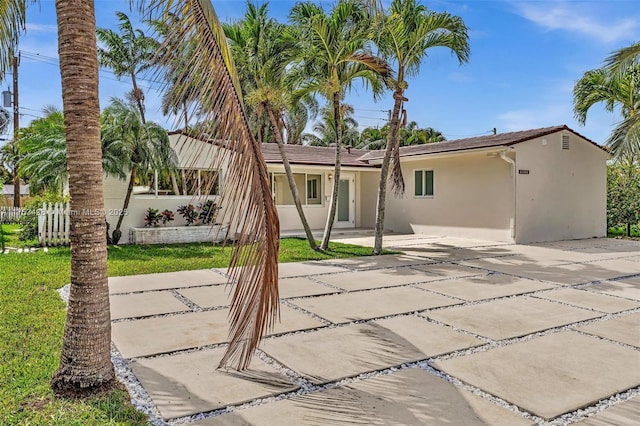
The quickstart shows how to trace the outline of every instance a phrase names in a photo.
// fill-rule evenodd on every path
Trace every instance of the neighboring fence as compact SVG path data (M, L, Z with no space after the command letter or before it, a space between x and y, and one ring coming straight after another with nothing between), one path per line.
M22 209L18 207L0 207L0 223L17 223L21 213Z
M41 246L46 246L69 245L70 228L69 203L45 203L40 211L37 212L38 226L38 238Z

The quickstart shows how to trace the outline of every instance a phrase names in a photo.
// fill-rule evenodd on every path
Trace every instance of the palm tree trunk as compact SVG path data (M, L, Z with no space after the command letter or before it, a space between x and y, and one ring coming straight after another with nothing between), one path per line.
M100 116L98 93L98 69L94 2L85 0L56 0L59 33L58 37L68 163L71 216L71 285L60 365L51 382L52 389L59 394L77 397L92 394L113 388L116 382L110 353L111 329L106 260L107 256L105 233L106 229L103 195L103 173L101 161Z
M13 202L13 206L18 208L21 207L20 188L20 178L18 173L17 166L16 165L13 175L13 185L14 189Z
M328 214L326 222L321 246L321 250L327 250L329 246L330 237L336 213L339 187L341 164L341 150L342 128L340 109L340 96L339 92L334 92L333 96L334 118L336 133L336 150L335 159L334 176Z
M403 95L403 89L397 89L394 95L394 107L391 120L385 153L381 167L377 203L375 229L374 249L373 254L378 255L382 254L383 250L383 239L386 193L389 169L390 162L394 149L398 149L399 127L399 117Z
M137 106L140 113L142 124L145 125L146 121L144 110L143 99L143 94L142 90L138 88L135 73L131 73L132 82L134 98Z
M319 247L317 245L305 216L301 203L298 189L296 185L291 167L286 154L284 143L280 127L278 121L272 108L269 103L266 103L265 108L267 111L271 125L274 130L274 134L283 162L283 164L295 205L308 241L312 250L319 251Z
M170 173L170 178L174 195L181 195L179 189L177 182L177 181L174 170L173 172L172 170Z
M137 170L136 166L132 166L131 173L128 186L123 205L123 208L119 215L117 224L112 234L112 241L114 245L117 245L121 237L121 233L120 229L124 218L125 212L127 212L133 190L135 179L137 174Z

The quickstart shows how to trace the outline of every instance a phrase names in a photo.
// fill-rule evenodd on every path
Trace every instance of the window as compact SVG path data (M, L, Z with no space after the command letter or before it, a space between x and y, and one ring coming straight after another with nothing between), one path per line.
M321 193L322 175L306 175L307 189L307 204L312 205L320 205L322 200L320 195Z
M302 205L322 205L322 175L318 174L314 174L294 173L293 175L300 199ZM276 204L281 206L294 205L294 202L288 182L287 176L282 173L270 173L270 178L272 194Z
M414 175L414 184L415 190L414 195L417 197L432 197L434 194L434 174L433 170L415 170Z
M168 172L157 172L156 177L157 185L155 195L186 196L220 195L220 182L221 176L218 170L180 169L172 174Z

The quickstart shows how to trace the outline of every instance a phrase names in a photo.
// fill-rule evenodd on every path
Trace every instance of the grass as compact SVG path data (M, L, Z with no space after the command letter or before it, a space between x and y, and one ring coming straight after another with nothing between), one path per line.
M608 229L608 237L622 237L626 238L626 227L622 226L623 227L612 227ZM640 225L631 225L631 238L640 238Z
M147 425L146 417L134 410L125 391L115 390L105 395L85 400L71 401L55 397L49 387L49 381L58 364L62 342L65 318L64 305L55 290L70 282L70 252L69 248L51 248L47 254L41 251L25 254L11 253L0 256L0 425ZM204 244L185 244L161 246L125 246L109 248L108 272L110 276L128 275L226 266L231 250ZM351 257L371 254L371 248L333 243L329 253L316 253L309 249L305 239L282 239L279 262ZM11 226L9 238L12 242L15 231Z
M2 232L0 236L3 240L6 247L16 248L37 247L39 242L35 239L24 241L19 240L20 225L16 224L2 224Z

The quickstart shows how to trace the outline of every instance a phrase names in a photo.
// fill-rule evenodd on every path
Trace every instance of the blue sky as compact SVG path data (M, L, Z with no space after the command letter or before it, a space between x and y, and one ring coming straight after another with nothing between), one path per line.
M572 102L572 87L585 71L600 67L604 59L613 51L640 40L640 16L637 2L621 0L595 1L498 1L470 0L464 1L422 0L431 9L461 16L470 30L471 57L469 63L459 66L456 59L445 49L433 49L423 63L420 74L409 81L407 110L409 120L414 120L422 127L435 127L449 139L489 134L494 127L502 132L565 124L598 143L603 143L620 116L596 106L589 113L586 126L580 126L573 117ZM23 52L20 71L21 126L40 114L45 105L62 106L57 54L54 0L41 0L40 6L31 6L27 16L27 32L21 40L19 49ZM359 87L348 96L347 101L355 107L355 117L361 127L384 125L388 109L392 108L392 98L387 95L376 103L365 89ZM95 0L98 27L116 27L115 10L128 11L128 0ZM100 73L101 106L106 107L111 96L122 97L131 88L128 80L118 82L107 69ZM158 96L153 83L145 81L141 83L146 92L146 102L149 118L173 129L173 119L161 117ZM245 9L245 1L215 0L214 4L221 20L226 22L241 18ZM294 1L271 0L270 11L275 18L284 21ZM4 90L10 85L11 76L7 76L0 86ZM329 8L333 2L322 1Z

